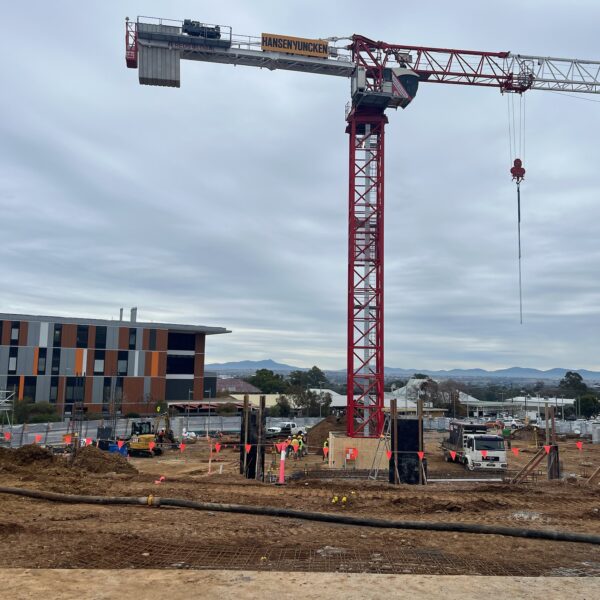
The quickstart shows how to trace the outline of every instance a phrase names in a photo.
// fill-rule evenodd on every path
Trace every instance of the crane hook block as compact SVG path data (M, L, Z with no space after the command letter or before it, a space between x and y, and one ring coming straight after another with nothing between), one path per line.
M514 160L513 166L510 170L512 176L516 183L520 183L524 178L526 172L522 165L522 161L518 158Z

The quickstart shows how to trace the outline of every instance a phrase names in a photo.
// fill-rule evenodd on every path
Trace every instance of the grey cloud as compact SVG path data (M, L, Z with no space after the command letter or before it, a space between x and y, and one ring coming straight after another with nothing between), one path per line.
M184 62L180 90L139 87L136 73L124 67L122 18L140 13L230 23L237 32L259 34L262 30L310 36L361 33L380 39L418 44L598 58L595 28L600 12L595 2L581 2L577 12L557 2L485 4L435 2L385 6L385 19L352 0L342 12L331 3L215 2L180 2L168 7L160 2L77 3L65 0L10 7L10 21L23 21L36 6L28 43L8 64L4 78L12 83L0 97L0 209L3 237L0 253L3 307L10 312L39 312L111 317L120 306L139 305L141 318L228 326L235 333L209 339L208 361L272 358L303 366L345 367L347 224L347 141L343 118L350 82L333 78ZM386 139L386 365L418 368L556 366L597 368L600 285L598 281L598 105L535 91L527 95L527 180L523 187L523 225L525 325L518 325L515 190L509 175L506 100L495 91L425 84L408 110L391 114ZM16 28L6 32L2 43L22 48Z

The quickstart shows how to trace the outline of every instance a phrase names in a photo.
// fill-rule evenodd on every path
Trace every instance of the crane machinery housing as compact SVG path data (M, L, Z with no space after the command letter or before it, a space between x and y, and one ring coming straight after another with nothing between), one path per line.
M349 157L347 343L347 430L350 437L378 437L383 430L384 370L384 136L388 108L406 108L415 97L420 83L437 83L498 88L503 93L523 93L530 90L600 94L600 61L528 56L504 52L469 51L385 43L357 35L346 38L309 39L266 33L258 37L234 34L230 26L208 24L187 19L183 21L138 17L136 22L126 19L126 65L139 71L139 84L180 88L180 60L190 60L319 74L351 79L351 100L346 111L346 131L349 135Z

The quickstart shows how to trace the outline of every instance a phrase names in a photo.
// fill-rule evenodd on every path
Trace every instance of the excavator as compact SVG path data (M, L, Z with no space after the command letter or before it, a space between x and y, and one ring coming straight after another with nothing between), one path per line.
M178 443L174 436L170 421L170 416L166 412L157 415L153 421L148 420L135 422L131 423L131 433L127 443L128 451L131 456L153 457L162 454L164 450L172 448L177 448Z

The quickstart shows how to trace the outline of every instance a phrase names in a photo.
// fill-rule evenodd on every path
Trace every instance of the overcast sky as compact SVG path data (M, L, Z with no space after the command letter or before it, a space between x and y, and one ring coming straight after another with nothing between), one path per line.
M139 319L224 326L234 333L208 338L206 362L269 358L299 366L345 367L348 156L343 109L350 95L348 79L181 61L181 89L139 86L136 71L125 69L124 18L141 14L232 25L234 33L257 35L264 31L312 38L358 34L396 43L600 60L598 0L382 2L268 1L24 1L5 3L2 9L0 119L0 311L116 319L119 307L139 306ZM415 102L404 111L390 112L386 141L386 365L405 368L532 367L600 368L600 175L599 164L600 104L540 91L527 93L526 157L527 181L522 185L524 325L519 324L515 185L510 181L507 100L494 89L422 84Z

